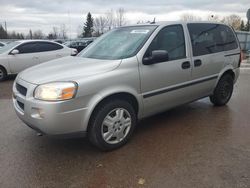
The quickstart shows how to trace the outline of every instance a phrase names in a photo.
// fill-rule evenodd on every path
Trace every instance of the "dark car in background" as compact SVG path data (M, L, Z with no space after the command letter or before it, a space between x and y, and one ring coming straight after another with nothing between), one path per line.
M91 43L94 41L94 38L90 38L88 39L82 39L78 40L70 41L65 42L64 45L68 46L66 47L77 49L78 53L80 52L85 48Z
M5 43L1 42L0 43L0 47L1 49L4 45L5 47Z
M61 44L65 43L65 40L63 39L55 39L57 40L53 40L53 41L58 43Z

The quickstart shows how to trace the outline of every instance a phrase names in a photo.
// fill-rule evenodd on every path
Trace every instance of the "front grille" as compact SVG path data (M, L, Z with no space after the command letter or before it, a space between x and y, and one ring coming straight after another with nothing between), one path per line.
M24 111L24 104L22 102L18 101L17 102L18 106Z
M23 86L17 83L16 84L16 88L18 92L24 96L26 96L27 92L27 88L26 88Z

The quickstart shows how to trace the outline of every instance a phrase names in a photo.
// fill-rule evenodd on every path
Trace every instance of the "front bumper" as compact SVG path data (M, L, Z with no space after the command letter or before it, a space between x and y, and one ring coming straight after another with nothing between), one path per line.
M43 101L35 99L34 100L33 93L37 85L32 84L25 81L21 79L17 79L13 86L13 100L14 108L18 117L26 124L38 132L43 134L50 135L58 136L63 135L78 135L82 135L86 132L87 126L83 124L88 108L81 107L79 102L75 99L65 101L51 102ZM27 89L27 93L18 91L16 84L18 84Z

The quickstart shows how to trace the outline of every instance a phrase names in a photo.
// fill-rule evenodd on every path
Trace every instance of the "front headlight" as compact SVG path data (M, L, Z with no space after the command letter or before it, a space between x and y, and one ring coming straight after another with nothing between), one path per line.
M49 83L40 85L35 89L34 94L34 98L41 100L50 101L58 101L71 99L75 96L77 89L77 84L74 82L51 82L53 83Z

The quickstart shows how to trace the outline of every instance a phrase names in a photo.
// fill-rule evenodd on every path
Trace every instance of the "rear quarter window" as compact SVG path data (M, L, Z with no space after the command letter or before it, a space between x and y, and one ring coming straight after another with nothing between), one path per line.
M190 23L192 24L188 24L188 29L190 34L193 52L194 57L195 56L205 55L207 54L218 53L218 52L231 50L238 48L238 44L237 44L235 36L231 28L227 26L218 24L196 23Z
M224 25L220 25L220 33L222 40L222 44L224 48L225 51L236 49L238 48L237 40L235 36L235 35L230 27Z

